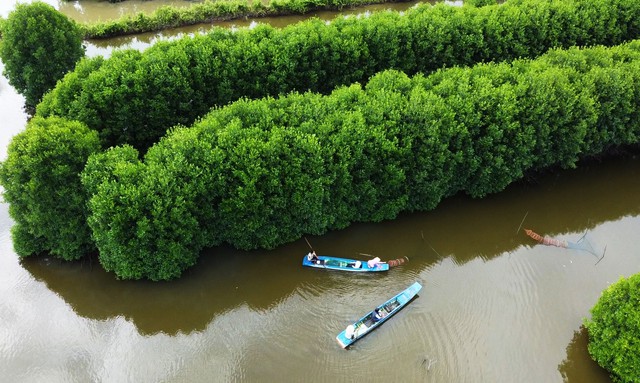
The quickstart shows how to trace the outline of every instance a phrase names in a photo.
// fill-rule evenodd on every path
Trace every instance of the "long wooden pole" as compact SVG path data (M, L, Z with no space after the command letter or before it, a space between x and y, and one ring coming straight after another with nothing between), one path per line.
M311 246L309 242L306 238L307 237L303 237L308 245L313 252L313 247Z
M523 225L524 221L526 218L529 212L527 211L521 222L519 227L518 228L516 232L517 235L522 227L522 223Z

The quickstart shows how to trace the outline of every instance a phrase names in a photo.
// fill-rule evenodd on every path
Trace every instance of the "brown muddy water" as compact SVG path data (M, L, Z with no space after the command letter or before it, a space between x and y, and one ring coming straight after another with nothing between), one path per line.
M234 28L252 27L259 23L267 24L277 27L282 27L314 17L329 21L337 16L337 12L322 11L309 13L305 15L298 15L252 19L241 19L188 26L159 32L153 32L115 38L91 40L85 43L88 55L93 56L97 55L110 56L112 49L124 49L129 48L142 50L161 40L168 40L201 33L205 33L213 27ZM141 12L149 14L162 6L169 5L179 7L189 6L199 1L181 0L128 0L118 3L110 3L105 0L66 1L62 0L42 0L47 4L51 5L70 18L80 23L91 23L102 22ZM375 4L367 6L344 10L339 14L364 16L368 13L377 11L390 10L403 11L421 2L413 0L407 2L383 4ZM0 16L5 17L15 6L16 0L0 0ZM446 1L453 6L460 6L462 1ZM22 0L18 3L30 3L32 0Z
M12 248L7 204L0 204L0 381L5 382L528 382L610 383L610 378L587 356L587 336L581 325L603 290L621 277L640 272L640 155L582 164L578 169L543 175L479 201L462 196L449 199L432 212L406 214L394 220L375 224L358 224L344 230L306 238L319 253L347 257L365 253L388 259L408 257L410 261L381 275L357 275L301 268L301 260L309 245L302 239L271 251L240 252L225 247L204 251L199 264L177 281L165 283L118 281L93 261L69 264L47 257L19 260ZM334 338L345 326L415 281L420 281L424 288L410 305L348 350L342 350ZM0 160L4 160L10 138L25 128L27 117L22 111L23 100L2 76L0 80ZM584 236L596 254L606 253L601 261L589 252L539 245L523 233L524 228L574 243Z

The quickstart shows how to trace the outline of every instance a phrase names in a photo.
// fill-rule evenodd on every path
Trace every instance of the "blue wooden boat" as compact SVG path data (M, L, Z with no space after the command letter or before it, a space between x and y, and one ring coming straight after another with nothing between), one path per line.
M342 348L346 348L375 329L408 304L417 294L421 290L422 286L419 282L415 282L406 289L387 301L377 307L356 322L347 326L347 328L337 335L336 339Z
M318 259L310 259L309 255L305 255L302 262L302 265L308 267L322 268L326 269L347 271L356 272L374 272L389 271L389 264L385 262L380 262L370 266L367 261L334 257L321 255L316 257Z

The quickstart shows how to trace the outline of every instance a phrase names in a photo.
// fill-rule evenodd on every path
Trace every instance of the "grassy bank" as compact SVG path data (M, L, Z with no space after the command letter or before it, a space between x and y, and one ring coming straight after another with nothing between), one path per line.
M207 0L186 8L179 8L168 6L161 7L151 14L140 13L129 15L113 21L82 25L83 32L86 39L95 39L157 31L176 27L230 20L242 18L256 18L302 14L322 10L341 10L345 8L380 3L401 2L403 1L371 0L271 0L267 5L259 1L239 0Z

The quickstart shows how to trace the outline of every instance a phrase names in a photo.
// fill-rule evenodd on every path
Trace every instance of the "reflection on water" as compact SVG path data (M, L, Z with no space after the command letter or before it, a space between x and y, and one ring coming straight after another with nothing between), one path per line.
M328 11L311 12L304 15L294 15L274 17L267 17L252 19L240 19L192 25L158 32L151 32L139 34L132 36L123 36L105 39L94 39L87 43L87 54L91 56L100 55L109 56L113 49L120 49L131 48L142 50L147 48L157 41L171 40L191 35L208 33L214 27L228 28L232 29L236 28L253 27L258 23L267 24L277 28L282 28L295 23L313 18L317 18L328 21L332 20L338 15L361 15L370 12L389 10L403 11L423 2L414 0L407 2L368 5L351 9L346 9L340 12Z
M588 334L586 328L581 326L579 330L574 332L574 336L567 348L567 357L558 368L561 373L565 383L580 383L594 381L609 382L608 373L590 358L587 348L588 340Z
M69 1L63 0L58 3L58 10L70 18L78 22L89 24L108 21L120 18L124 16L132 15L140 13L150 14L159 8L165 6L169 6L181 9L202 1L192 0L128 0L114 3L104 0L81 0Z
M242 305L256 311L267 311L294 292L300 279L280 278L279 273L295 274L299 264L288 259L284 259L277 254L243 253L232 249L218 248L203 255L199 264L187 272L183 278L169 283L157 283L145 281L118 281L113 274L104 271L96 259L71 264L46 257L24 259L21 263L36 279L45 282L48 288L57 293L67 301L78 315L94 319L101 320L122 316L133 322L141 334L152 334L160 332L174 335L179 332L186 333L203 330L214 317ZM278 273L264 272L270 269L277 269Z
M433 212L406 215L396 220L377 224L358 224L346 230L308 239L320 253L362 258L359 253L372 254L388 259L407 256L411 260L401 268L401 273L418 275L444 259L448 259L460 265L480 259L484 262L526 246L535 246L536 242L517 229L525 216L524 226L574 241L586 230L592 230L602 223L640 214L637 193L640 188L640 178L637 173L640 159L634 157L626 159L611 159L605 164L586 164L578 169L541 177L539 185L523 184L513 186L503 193L481 200L474 200L460 196L446 201ZM301 240L273 251L242 252L226 248L216 248L204 252L198 265L187 272L184 278L170 283L116 281L113 275L103 271L96 260L72 265L47 258L26 259L22 264L29 272L66 300L80 316L101 320L121 316L130 319L143 334L200 331L216 316L245 303L251 310L264 311L274 307L312 280L313 286L331 288L334 281L326 278L326 273L300 270L301 257L307 249L306 241ZM511 272L523 283L535 284L535 275L531 275L530 265L518 264ZM594 265L597 259L588 253L563 249L548 249L564 255L579 258ZM528 286L515 286L513 290L522 301L530 291ZM591 234L599 248L606 246L606 238ZM165 317L161 314L170 310L174 312L173 316ZM384 281L387 276L383 276L375 282ZM362 281L372 280L366 275Z
M17 4L26 4L34 2L36 0L2 0L0 3L0 16L6 18L9 13L14 10ZM59 4L64 0L38 0L42 2L50 5L59 10Z
M9 83L6 77L0 75L0 114L2 121L0 128L0 161L6 160L8 143L15 134L22 130L26 123L28 116L24 109L25 98L20 96ZM0 74L4 72L4 65L0 60ZM0 186L0 191L3 189Z
M195 0L128 0L120 2L112 3L106 0L37 0L47 4L52 6L68 17L80 23L92 23L108 21L119 18L124 16L136 14L141 12L149 14L163 6L170 6L179 8L188 7L201 1ZM35 0L2 0L0 3L0 16L6 17L6 15L16 7L16 4L26 4L34 2Z

